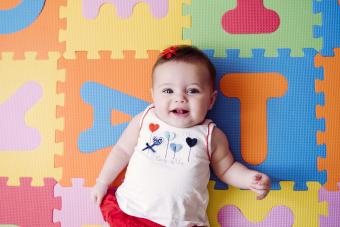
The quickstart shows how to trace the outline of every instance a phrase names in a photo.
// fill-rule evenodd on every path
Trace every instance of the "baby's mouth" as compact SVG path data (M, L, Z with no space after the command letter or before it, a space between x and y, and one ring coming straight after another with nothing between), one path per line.
M171 111L171 112L175 114L182 115L186 114L190 111L183 109L175 109Z

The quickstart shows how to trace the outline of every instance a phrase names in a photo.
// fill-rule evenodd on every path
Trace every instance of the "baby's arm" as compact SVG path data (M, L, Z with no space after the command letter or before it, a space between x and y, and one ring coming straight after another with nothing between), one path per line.
M212 152L211 163L213 169L215 173L222 181L226 183L242 189L249 189L259 194L257 197L259 199L264 199L269 192L271 183L270 178L266 175L257 171L248 169L248 168L240 163L235 161L229 149L228 141L224 133L220 129L216 128L213 131L211 145Z
M107 158L96 181L96 183L91 192L91 197L94 202L98 205L100 205L103 198L107 191L108 187L123 169L128 163L132 154L137 143L139 133L140 129L140 120L142 116L142 112L132 119L128 126L124 131L119 139L112 149Z

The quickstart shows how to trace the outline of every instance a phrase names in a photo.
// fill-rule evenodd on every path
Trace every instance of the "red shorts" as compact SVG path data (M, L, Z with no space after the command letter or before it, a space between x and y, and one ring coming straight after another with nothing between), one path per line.
M131 216L125 213L120 209L115 196L115 192L117 188L110 188L108 191L101 204L100 207L103 217L106 222L110 224L110 227L165 227L161 225L146 219L133 216Z

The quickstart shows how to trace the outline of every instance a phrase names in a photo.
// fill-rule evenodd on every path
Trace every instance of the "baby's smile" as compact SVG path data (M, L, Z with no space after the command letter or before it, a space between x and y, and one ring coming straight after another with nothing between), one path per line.
M183 117L188 115L189 113L189 111L185 109L177 108L176 109L169 111L172 113L176 115L176 116L180 116Z

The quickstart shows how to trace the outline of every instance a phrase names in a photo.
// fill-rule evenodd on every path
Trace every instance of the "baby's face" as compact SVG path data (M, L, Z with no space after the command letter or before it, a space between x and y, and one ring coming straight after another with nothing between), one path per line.
M154 71L153 78L152 96L155 107L155 115L163 121L173 126L183 128L193 126L203 122L208 111L213 105L216 98L216 91L213 91L209 76L208 70L203 65L196 65L191 63L171 61L157 66Z

